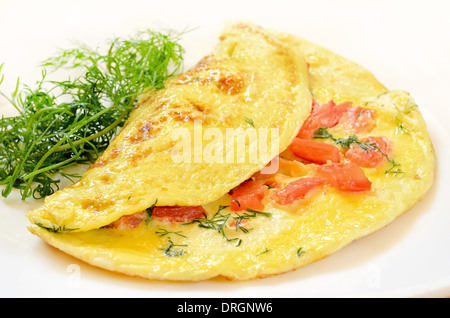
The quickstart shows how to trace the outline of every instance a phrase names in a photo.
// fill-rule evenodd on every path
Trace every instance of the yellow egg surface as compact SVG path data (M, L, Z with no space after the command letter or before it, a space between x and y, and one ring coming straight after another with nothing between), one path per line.
M199 205L215 201L263 167L281 151L285 149L298 131L298 123L306 119L312 106L305 60L283 41L260 28L247 24L236 24L226 28L214 52L203 59L192 69L168 81L164 89L142 96L138 108L133 110L124 128L105 151L77 183L61 190L46 198L43 207L27 213L31 222L47 228L62 228L74 231L84 231L99 228L112 222L124 215L129 215L144 210L157 201L157 205ZM207 135L208 127L225 136L230 129L244 137L248 129L276 129L279 149L271 147L270 135L265 142L265 149L255 158L248 145L238 156L234 145L223 150L221 157L210 156L206 161L207 147L215 137Z
M435 161L433 148L420 110L408 93L399 90L389 91L364 68L312 43L286 35L278 35L304 56L309 66L310 87L316 104L323 105L333 100L336 104L351 102L350 110L360 107L366 112L374 113L372 125L359 130L349 124L351 118L344 115L338 123L321 131L323 135L314 134L309 140L329 144L339 149L339 162L315 163L298 157L291 146L280 153L278 173L265 176L254 174L249 180L263 182L266 187L260 210L233 211L233 197L238 186L231 192L214 201L202 205L206 215L187 222L170 222L150 215L137 226L129 229L101 228L85 231L72 231L62 228L50 229L39 226L30 227L31 231L59 249L93 265L129 275L161 280L199 281L219 276L234 280L259 278L291 271L324 258L352 242L387 225L422 199L433 183ZM292 183L304 178L315 177L321 169L338 165L353 164L349 151L355 151L363 157L370 154L376 157L380 152L369 142L363 143L368 137L382 137L389 141L389 152L384 150L380 163L373 167L358 167L370 182L370 188L363 191L345 191L326 180L289 204L278 201L280 194ZM300 120L297 125L303 128L306 122ZM362 117L358 115L354 119L357 123ZM296 138L291 138L292 146ZM317 110L313 107L311 115Z

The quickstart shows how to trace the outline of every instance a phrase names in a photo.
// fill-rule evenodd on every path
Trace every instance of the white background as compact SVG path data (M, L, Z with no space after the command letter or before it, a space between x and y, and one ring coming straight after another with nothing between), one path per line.
M4 63L5 79L0 91L11 92L19 75L22 82L32 85L40 78L39 62L52 55L60 48L70 48L74 39L94 46L117 35L130 35L142 28L185 30L193 29L183 37L182 43L186 50L185 66L190 66L213 48L224 23L242 20L253 22L265 27L292 33L328 48L368 68L390 89L403 89L411 92L427 122L438 158L435 184L424 200L389 226L348 246L332 256L296 271L273 277L243 282L230 282L220 279L194 283L160 282L127 277L95 268L53 249L27 231L26 211L40 203L30 201L22 202L15 197L0 200L0 296L5 297L414 297L450 297L450 209L448 204L450 171L450 100L450 23L448 17L450 6L448 1L358 1L354 0L338 1L235 0L217 1L95 1L18 1L0 0L0 64ZM4 99L0 99L0 113L10 115L15 113Z

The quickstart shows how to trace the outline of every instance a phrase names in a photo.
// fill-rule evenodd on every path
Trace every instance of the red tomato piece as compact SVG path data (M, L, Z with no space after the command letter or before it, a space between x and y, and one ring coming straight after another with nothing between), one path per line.
M360 167L352 163L347 164L334 164L317 167L317 175L321 177L326 178L333 187L342 191L355 192L366 191L371 189L371 182L365 175L364 171Z
M344 121L347 126L353 129L357 133L365 131L369 131L374 128L375 125L376 111L371 109L363 108L358 106L356 107L352 107L348 109L347 116L344 116L342 120Z
M202 206L154 206L152 213L152 217L157 218L163 219L170 222L186 222L191 221L195 219L203 217L206 212Z
M350 109L352 104L348 102L336 105L332 100L325 105L320 105L315 101L313 101L313 108L310 116L306 119L297 136L298 138L309 139L314 133L319 128L330 128L336 126L345 113Z
M324 164L330 161L336 163L340 162L340 152L339 148L333 145L319 141L309 140L298 138L294 138L294 139L290 146L290 150L298 157L304 160L314 163L320 164Z
M333 100L331 100L327 103L323 105L320 105L314 98L312 107L311 116L315 117L319 116L319 115L327 112L327 110L332 108L336 106L336 105Z
M321 127L328 128L335 127L344 114L346 112L350 109L352 104L348 102L336 105L333 101L331 101L325 105L319 106L314 108L312 115L320 121L322 125Z
M367 149L364 149L360 146L356 144L352 144L350 149L345 153L345 157L358 166L372 168L380 166L385 160L387 160L386 156L389 157L391 150L388 140L384 137L369 137L361 142L364 144L369 145L369 147L362 145ZM377 148L370 148L370 146L374 146Z
M136 228L147 216L147 214L145 211L141 211L130 215L127 215L123 216L116 221L104 227L109 228L113 228L121 230L124 230Z
M261 210L265 207L262 201L265 196L267 189L267 187L257 181L253 180L247 180L237 187L232 191L231 202L230 207L232 211L245 211L247 208L257 210Z
M308 139L310 139L317 130L322 127L322 125L319 119L310 116L306 119L304 123L300 129L299 133L297 134L297 138Z
M318 177L305 177L289 183L282 189L275 192L274 197L275 201L281 205L285 205L290 204L300 199L303 199L308 192L314 188L323 184L327 181L327 179Z

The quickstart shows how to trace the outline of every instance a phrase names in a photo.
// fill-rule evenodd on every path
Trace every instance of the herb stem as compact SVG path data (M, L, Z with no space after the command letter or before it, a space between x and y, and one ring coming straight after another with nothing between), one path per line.
M71 144L67 144L60 146L56 147L53 151L53 153L60 152L81 144L87 141L90 141L95 139L107 133L117 127L128 114L128 112L123 112L118 119L109 126L95 134L79 140L75 141ZM40 155L38 154L33 154L36 155Z
M79 159L79 155L77 152L75 157L70 158L66 160L39 170L44 161L51 155L56 152L57 152L58 148L68 146L67 149L74 148L74 145L69 143L61 147L62 143L71 139L67 139L78 130L92 121L96 120L97 118L101 116L112 109L106 108L86 120L81 122L61 138L59 142L58 142L42 156L38 163L35 166L32 172L22 177L23 180L27 181L24 190L24 194L27 195L30 191L34 176L40 173L46 172L63 166L75 160ZM124 118L128 113L123 113L121 117ZM80 145L83 140L78 141ZM64 149L60 149L59 151L65 150ZM31 146L29 152L32 148ZM27 153L28 158L29 153Z

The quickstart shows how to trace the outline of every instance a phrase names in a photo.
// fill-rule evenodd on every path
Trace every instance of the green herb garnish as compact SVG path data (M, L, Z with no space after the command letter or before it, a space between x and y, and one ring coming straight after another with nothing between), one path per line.
M248 219L249 218L253 218L257 216L257 215L261 215L266 217L270 217L271 215L271 213L267 212L259 211L248 208L247 208L243 215L239 215L236 217L234 218L239 218L243 217ZM246 213L249 212L251 213Z
M154 203L150 207L145 210L147 215L145 221L147 223L149 223L151 219L154 207L155 207L158 201L158 199L156 199Z
M229 238L225 231L228 227L229 220L234 220L237 222L235 223L236 231L240 229L243 233L247 233L250 231L239 224L245 219L255 218L259 215L267 217L271 217L271 213L258 211L250 209L246 209L246 212L233 215L230 213L223 214L221 211L229 206L219 206L218 211L210 218L204 213L204 217L193 220L184 224L191 224L196 223L199 227L207 229L211 229L217 231L229 242L237 241L236 247L241 245L243 239L237 238Z
M385 174L392 174L396 175L400 173L404 173L405 172L397 168L394 170L395 167L399 167L401 165L392 158L391 158L374 144L370 143L366 143L359 141L355 134L346 138L335 138L332 134L328 132L327 128L319 128L311 137L319 139L328 139L332 141L343 148L349 148L353 144L355 144L362 148L366 153L370 150L376 150L382 154L391 165L391 167L385 171Z
M271 250L267 248L265 248L262 252L258 253L257 256L261 256L261 255L269 252Z
M228 241L237 241L237 246L239 246L242 241L238 238L228 238L224 230L228 227L227 222L231 216L231 214L225 214L219 213L226 207L222 206L219 206L218 211L210 219L205 213L204 217L195 219L185 224L191 224L195 223L202 228L214 230L218 232Z
M174 257L182 256L182 255L186 254L185 248L184 250L183 247L187 247L187 245L181 244L176 244L172 241L170 237L168 239L169 245L164 248L160 249L163 250L165 255L167 256Z
M77 229L66 228L66 226L65 225L61 226L52 225L51 227L45 226L41 223L36 223L34 224L50 232L54 233L65 232L69 232L77 230Z
M175 257L184 255L186 252L185 248L188 245L184 244L175 244L172 239L170 235L174 235L186 238L186 236L180 233L183 233L180 231L169 231L165 229L161 228L158 228L154 233L160 237L167 237L168 244L166 247L159 249L163 251L165 255L171 257Z
M396 132L398 133L400 132L409 135L410 133L408 128L406 128L404 123L402 119L403 115L407 115L411 113L411 111L415 110L418 106L410 101L408 101L408 104L401 110L395 103L394 105L397 111L397 113L394 118L397 128Z
M238 214L232 217L235 221L235 225L236 231L240 230L245 233L249 233L249 229L246 228L240 225L242 221L247 219L254 218L258 215L262 215L267 217L271 216L271 213L258 211L247 208L246 210L247 211L242 214Z
M313 138L320 139L329 139L343 148L348 148L354 143L358 145L364 150L367 152L368 150L369 145L358 141L357 137L354 133L353 135L348 137L349 138L335 138L332 134L328 132L327 128L320 128L313 134Z
M93 163L102 151L107 147L119 128L123 125L131 109L135 107L139 95L148 90L163 88L165 80L175 75L181 67L182 59L182 47L177 43L178 37L146 30L129 39L116 38L112 41L105 53L81 45L74 49L62 51L58 56L47 59L43 64L42 78L33 89L25 84L21 91L18 79L15 90L10 97L0 92L20 114L13 117L1 117L0 122L0 185L7 185L2 191L2 196L7 197L14 188L20 189L22 199L32 196L37 199L50 195L59 188L60 179L55 174L73 165ZM53 71L67 67L81 75L62 81L48 80L47 69ZM0 82L5 78L1 75Z
M179 231L169 231L165 229L161 228L158 228L155 232L159 237L163 237L172 234L186 238L187 237L183 234L180 234L183 232Z
M396 162L393 159L389 162L391 163L391 167L385 171L385 174L393 174L395 177L398 174L403 173L405 172L401 170L397 168L398 169L393 169L395 168L399 166L400 166L400 164Z
M250 125L254 128L255 128L254 122L253 119L248 117L244 116L244 120Z
M304 249L301 247L299 249L298 248L296 253L297 257L299 257L304 253L306 252L302 250Z

